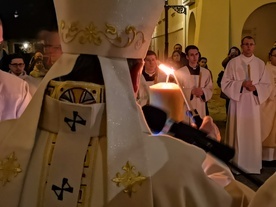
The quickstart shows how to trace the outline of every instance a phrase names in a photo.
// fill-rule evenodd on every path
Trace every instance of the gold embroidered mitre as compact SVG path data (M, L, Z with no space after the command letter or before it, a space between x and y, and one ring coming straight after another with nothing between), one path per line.
M151 35L158 20L163 7L163 0L55 0L55 5L61 40L62 49L64 53L83 54L94 54L107 57L142 58L144 58L149 46L151 39Z

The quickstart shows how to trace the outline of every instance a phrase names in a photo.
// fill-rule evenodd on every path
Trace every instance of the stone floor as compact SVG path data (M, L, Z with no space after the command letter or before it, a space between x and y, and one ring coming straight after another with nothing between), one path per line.
M217 125L219 127L222 138L223 139L224 137L226 122L225 104L225 100L220 98L219 96L220 92L220 88L214 89L214 93L212 98L208 103L209 112L214 121ZM276 172L276 161L273 161L269 162L263 162L263 168L260 175L250 175L257 179L263 182L269 178L270 176ZM246 185L255 191L259 188L249 180L243 175L235 175L235 178Z

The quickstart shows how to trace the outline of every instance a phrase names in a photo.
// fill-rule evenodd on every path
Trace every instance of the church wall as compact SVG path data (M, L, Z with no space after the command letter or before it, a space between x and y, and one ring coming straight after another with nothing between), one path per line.
M213 75L216 79L218 73L222 70L221 62L225 57L228 51L229 45L228 46L229 34L229 0L219 1L221 0L210 0L206 1L199 1L199 2L194 9L190 9L189 12L194 12L196 17L196 26L195 39L194 44L198 46L202 56L207 57L208 61L208 66L212 71Z

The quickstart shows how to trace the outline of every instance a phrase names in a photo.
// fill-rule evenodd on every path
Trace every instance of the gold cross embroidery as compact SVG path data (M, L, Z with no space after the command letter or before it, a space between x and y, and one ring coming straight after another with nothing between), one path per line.
M134 172L135 168L134 166L130 165L131 164L127 161L126 165L121 168L125 171L123 174L117 173L115 178L114 178L111 180L117 184L117 186L123 185L125 187L124 192L128 194L130 198L133 195L131 194L136 192L135 188L133 187L137 184L142 185L142 182L147 179L145 176L141 175L141 173L140 172L136 173Z
M14 178L12 177L16 177L22 170L20 167L20 165L17 161L17 159L14 152L13 152L3 160L0 161L0 180L2 183L4 187L6 183L11 181Z

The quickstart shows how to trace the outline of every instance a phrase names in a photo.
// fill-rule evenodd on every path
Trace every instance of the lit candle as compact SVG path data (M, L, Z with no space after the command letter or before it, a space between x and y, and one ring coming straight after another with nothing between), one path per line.
M251 76L250 65L248 63L248 80L251 80Z
M202 73L200 71L199 76L198 88L202 87L201 86L201 81Z
M160 64L159 67L161 70L167 74L167 78L169 75L173 75L174 79L176 83L180 88L180 91L186 105L189 111L193 111L191 107L191 103L190 103L189 99L187 99L184 93L181 88L181 85L180 85L178 80L175 74L173 69L168 67L169 66L163 65L165 64Z
M167 113L168 117L176 121L183 121L184 107L184 100L182 95L181 90L177 84L173 83L157 83L157 84L150 86L149 95L150 93L150 104L163 110Z

